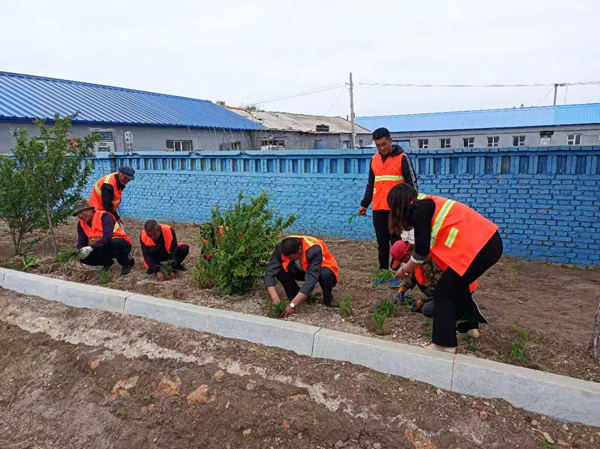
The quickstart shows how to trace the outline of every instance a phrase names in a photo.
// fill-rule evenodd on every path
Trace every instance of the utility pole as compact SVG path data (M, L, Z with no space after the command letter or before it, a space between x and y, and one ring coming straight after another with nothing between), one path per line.
M553 105L556 106L557 96L557 92L559 84L557 83L555 83L554 86L554 98Z
M351 143L352 149L356 148L356 142L355 121L354 103L353 96L353 81L352 72L350 72L350 98L351 120Z

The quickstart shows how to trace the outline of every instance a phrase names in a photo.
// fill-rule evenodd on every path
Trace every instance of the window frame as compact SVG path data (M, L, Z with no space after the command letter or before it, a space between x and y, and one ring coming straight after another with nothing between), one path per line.
M443 149L451 148L451 139L449 138L440 138L440 148Z
M466 148L474 148L474 142L475 138L473 137L463 137L463 147Z
M582 134L567 134L567 145L570 146L577 146L581 145L581 140Z
M423 139L418 139L418 148L421 149L428 149L429 141L429 139L427 138L421 138Z
M167 139L166 142L165 147L166 151L181 152L189 152L193 151L193 141L191 140L183 140ZM184 149L184 144L185 144L189 145L189 149ZM169 147L169 142L171 143L171 147ZM176 148L179 147L179 149Z
M490 148L500 147L499 146L499 137L501 136L487 136L487 140L488 142L487 146Z
M525 146L525 142L526 136L524 135L513 135L513 147L520 147ZM515 146L515 142L517 143Z

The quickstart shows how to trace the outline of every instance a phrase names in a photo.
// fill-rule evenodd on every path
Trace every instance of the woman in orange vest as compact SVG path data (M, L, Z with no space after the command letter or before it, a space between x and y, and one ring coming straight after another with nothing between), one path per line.
M144 262L148 274L154 274L160 282L166 279L161 269L161 262L169 260L173 271L169 279L174 279L176 275L175 271L187 271L182 263L189 254L190 247L186 244L182 243L178 243L176 234L174 229L170 225L159 224L155 219L145 221L144 228L140 236L140 240Z
M280 281L290 302L282 316L286 317L294 313L301 302L312 294L318 282L323 292L323 303L328 306L339 307L339 301L334 300L332 290L338 282L338 264L324 242L313 237L305 236L291 236L282 240L276 249L267 268L265 279L265 285L273 303L278 304L280 300L276 287L276 279ZM298 286L297 280L304 281L302 288Z
M78 242L76 247L79 251L79 256L81 263L92 266L102 266L108 270L114 263L114 258L122 266L121 277L130 275L135 262L131 256L131 240L110 213L102 211L96 211L86 200L80 200L73 206L73 215L80 219L77 226Z
M122 221L117 211L120 205L123 191L128 182L135 178L135 171L130 166L124 166L119 168L118 172L109 174L101 178L95 183L88 201L91 206L97 211L105 211L109 213L122 225Z
M459 202L436 196L418 193L409 185L398 185L389 192L388 201L391 210L389 227L395 232L414 229L415 241L415 250L409 261L398 270L397 276L403 279L410 277L418 266L430 257L444 272L436 287L434 297L434 318L431 348L447 352L456 352L457 341L456 332L457 307L464 311L471 309L470 316L476 316L475 305L472 300L469 286L499 260L503 251L502 241L496 225L469 207Z

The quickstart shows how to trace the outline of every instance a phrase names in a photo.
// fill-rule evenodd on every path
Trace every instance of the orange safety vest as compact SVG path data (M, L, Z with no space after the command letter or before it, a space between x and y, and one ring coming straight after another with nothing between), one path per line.
M96 211L93 218L91 227L84 221L80 219L80 222L82 229L92 244L96 242L102 238L103 234L102 219L102 215L107 212L101 211ZM127 236L116 220L113 230L113 238L118 238L123 239L127 241L131 244L132 242L128 235Z
M402 172L402 164L404 153L402 153L397 157L388 157L384 163L379 152L373 156L371 163L371 168L375 177L375 181L373 191L373 202L372 204L373 210L390 210L387 200L390 190L395 186L405 182Z
M294 238L298 238L302 240L302 255L301 264L305 272L308 270L308 262L306 256L306 251L314 245L318 245L322 248L323 258L322 267L326 267L332 270L338 280L338 265L333 255L329 251L325 243L322 241L313 237L305 236L289 236ZM282 267L287 273L289 264L292 260L282 255Z
M88 201L91 206L95 208L96 211L103 211L104 209L101 190L103 184L108 184L112 185L114 190L113 205L113 209L116 211L121 203L122 191L117 188L117 177L118 173L112 173L99 179L95 184L89 199Z
M172 230L172 226L160 224L161 231L164 238L166 251L170 254L171 245L173 240ZM156 246L156 242L150 238L144 229L141 234L141 240L145 245L149 247ZM144 258L144 266L148 268L148 265ZM185 244L178 241L178 247Z
M498 226L467 206L459 202L441 197L419 193L417 196L417 200L432 199L435 204L435 211L432 219L430 249L432 260L445 271L449 266L462 277L477 255L498 229Z
M418 265L414 271L415 277L417 281L420 285L425 285L428 281L425 275L424 268L420 265ZM470 292L473 293L476 289L478 285L478 283L476 279L474 282L469 285Z

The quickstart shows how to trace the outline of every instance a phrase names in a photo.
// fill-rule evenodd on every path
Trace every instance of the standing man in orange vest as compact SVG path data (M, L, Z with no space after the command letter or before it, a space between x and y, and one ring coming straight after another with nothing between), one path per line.
M122 227L122 222L121 218L117 212L118 207L120 206L123 191L128 182L135 179L135 172L130 166L124 166L119 168L118 172L112 173L101 178L96 182L92 190L89 200L89 204L97 211L105 211L111 214Z
M475 317L477 313L470 292L470 286L493 265L499 260L503 252L503 244L497 225L462 203L446 198L418 193L410 185L398 185L391 190L388 197L390 209L390 228L396 231L410 227L414 228L415 242L415 249L409 261L398 270L397 276L403 279L410 278L429 256L443 272L434 292L434 311L431 349L455 353L457 344L456 331L457 310L462 310L470 317Z
M339 301L334 300L332 290L338 282L338 266L334 257L329 251L324 242L313 237L305 236L291 236L284 239L277 247L268 266L265 278L265 285L273 303L278 304L280 300L276 287L276 279L280 281L290 302L282 316L286 317L296 312L296 308L301 302L312 294L318 282L323 290L323 303L328 306L339 307ZM297 281L304 281L302 288L299 287Z
M165 280L165 277L161 270L161 262L169 260L173 271L171 279L175 277L174 271L187 271L182 263L188 255L190 247L186 244L182 243L178 243L175 231L170 225L159 224L156 220L152 219L145 222L144 229L141 234L140 240L144 262L148 274L155 274L159 281Z
M108 270L114 263L114 258L122 266L121 277L129 275L135 262L131 257L131 240L116 221L112 215L104 211L96 211L86 200L80 200L73 206L73 215L80 219L77 226L78 242L76 247L79 251L80 263L92 266L101 266Z
M385 270L389 269L389 256L390 244L399 239L397 235L391 235L388 228L389 208L387 202L388 193L396 185L405 183L417 189L417 178L410 160L401 147L394 144L389 131L385 128L379 128L373 132L373 139L377 147L378 152L374 155L371 161L368 181L364 197L360 204L358 215L366 215L367 209L372 202L373 212L373 221L378 247L379 270ZM400 282L396 279L392 279L391 286L398 287ZM375 280L373 286L377 286Z

